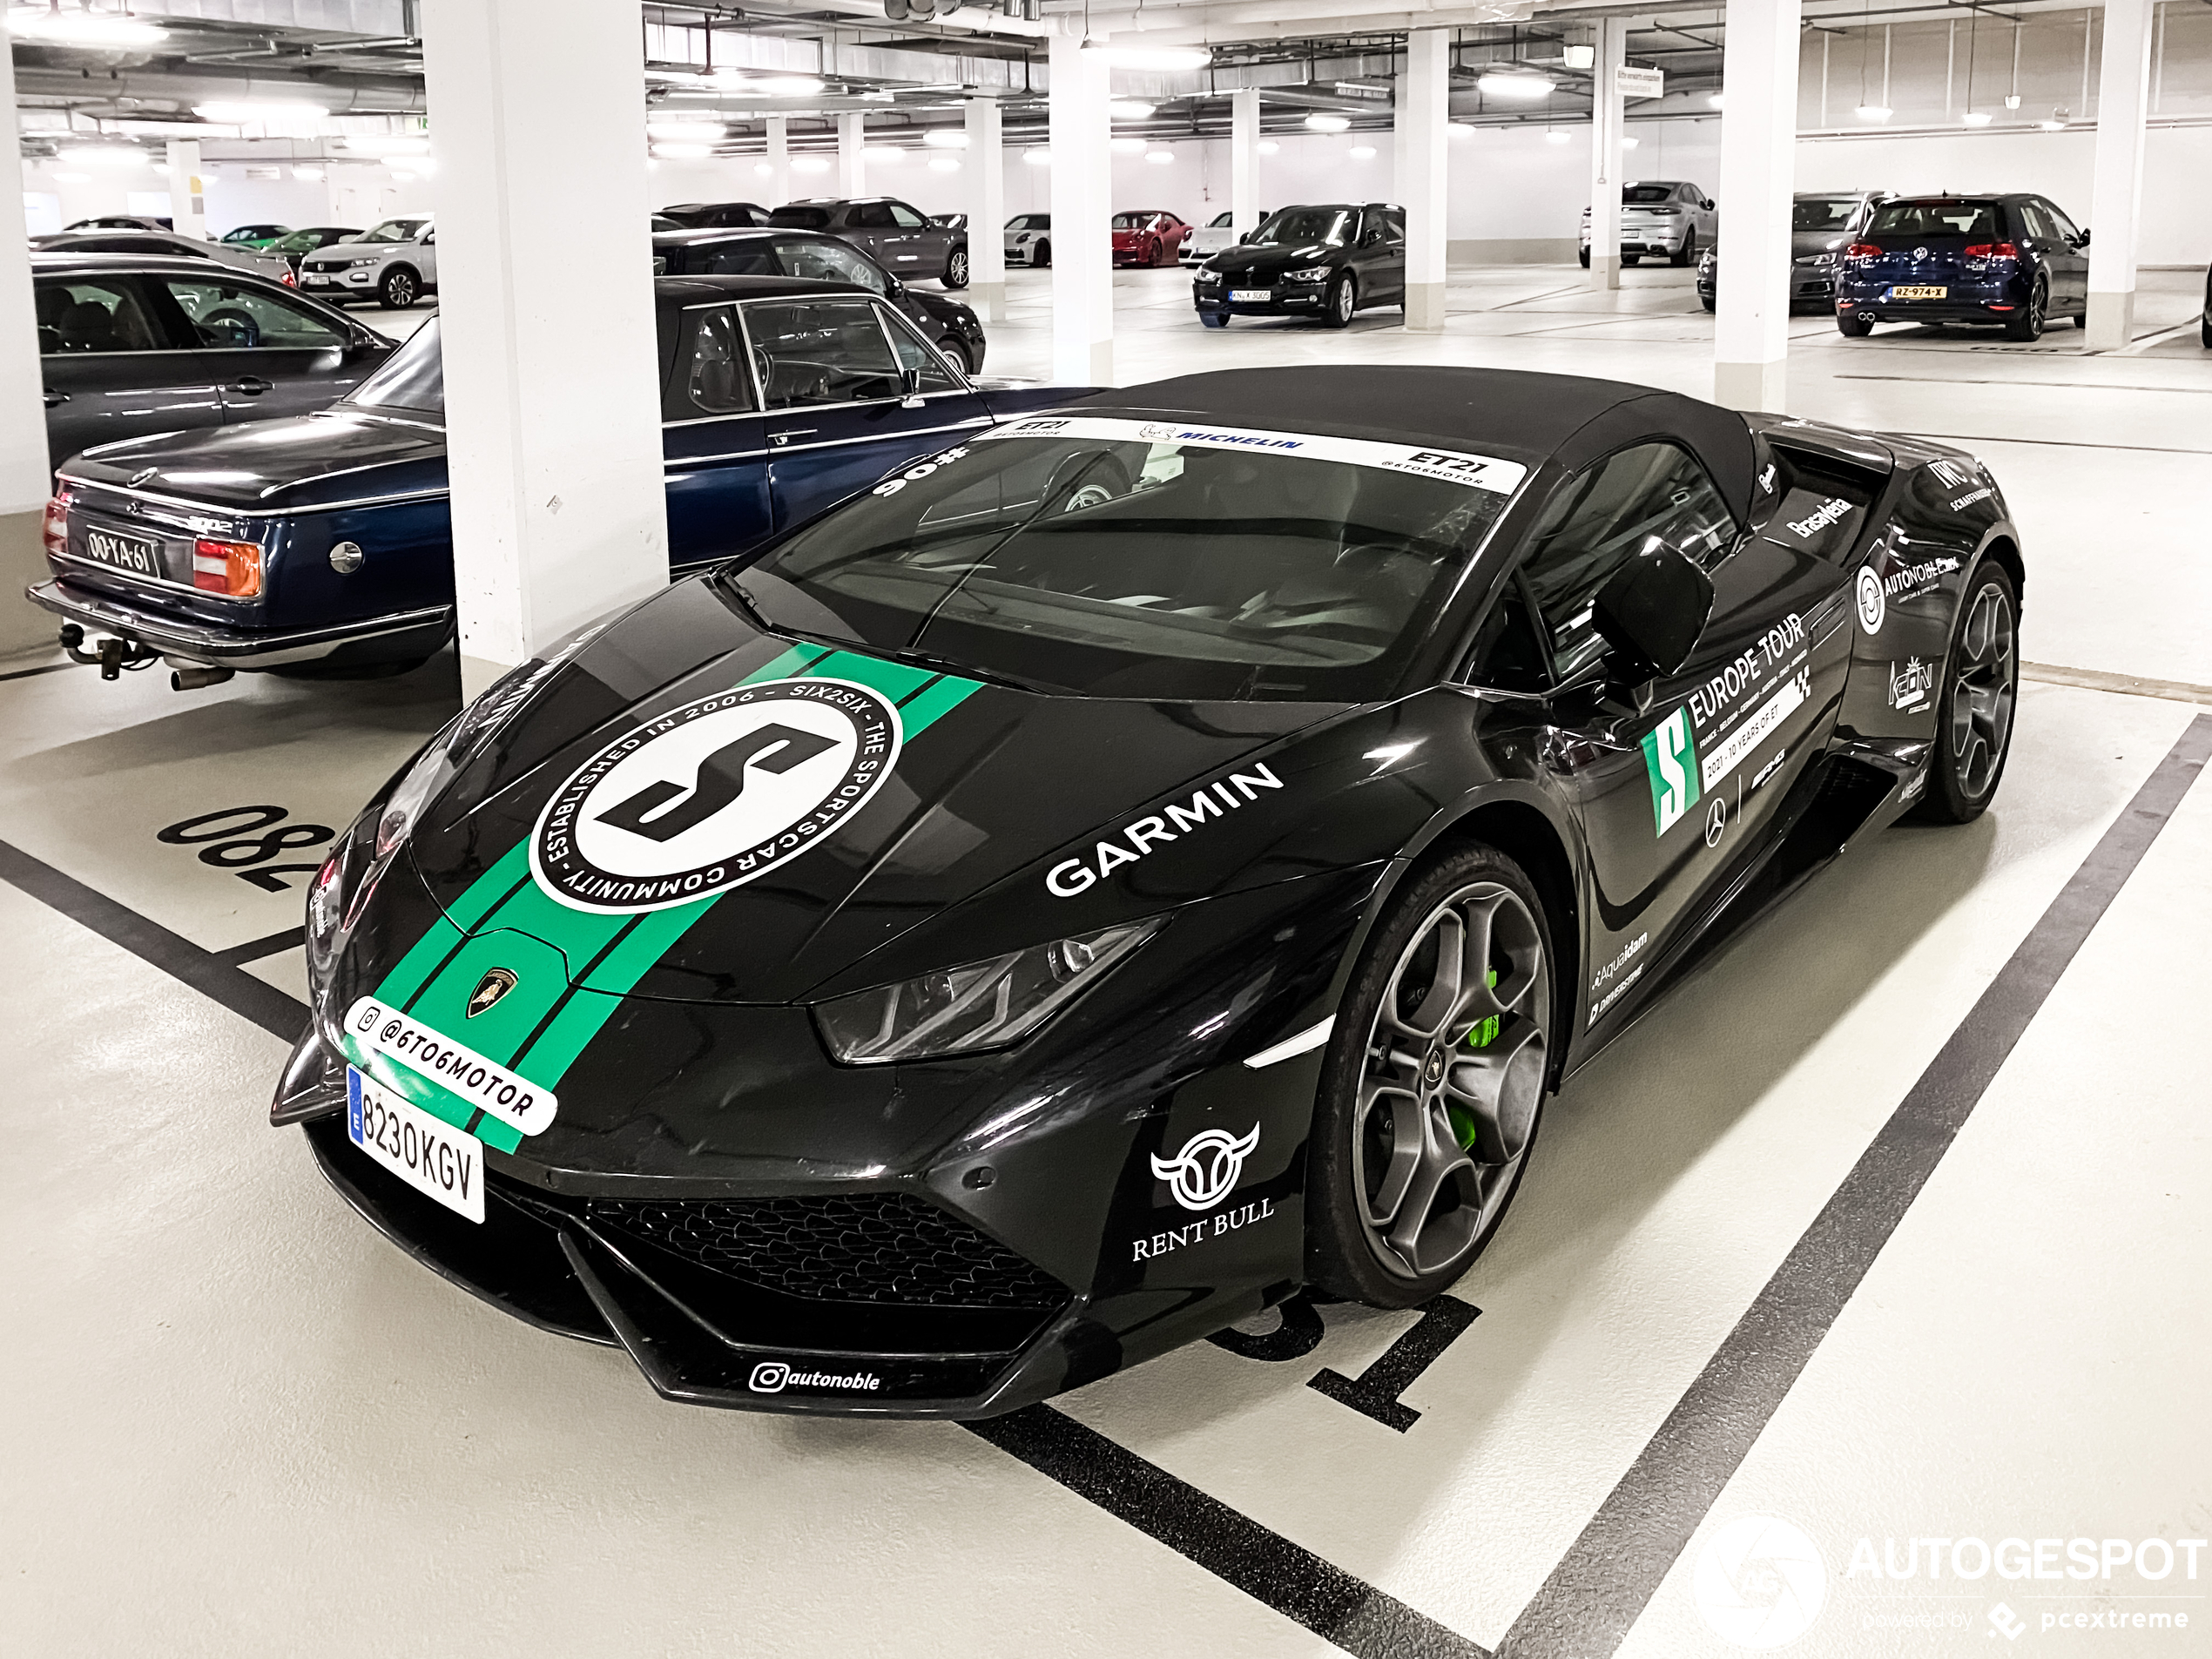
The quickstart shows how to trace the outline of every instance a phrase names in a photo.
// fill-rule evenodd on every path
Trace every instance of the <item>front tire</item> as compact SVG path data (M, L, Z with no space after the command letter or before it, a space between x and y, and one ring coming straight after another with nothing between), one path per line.
M1581 268L1587 269L1590 267L1591 262L1591 254L1588 247L1585 246L1579 250L1578 256L1578 262Z
M968 287L970 265L968 251L963 246L952 251L948 257L945 272L941 279L942 287L949 290L961 290Z
M1049 267L1052 262L1050 245L1049 241L1042 241L1034 246L1030 261L1032 267Z
M1549 1082L1554 978L1548 916L1533 884L1514 860L1479 845L1452 855L1409 885L1375 931L1347 988L1325 1062L1310 1148L1308 1278L1334 1295L1381 1307L1413 1307L1452 1285L1487 1245L1519 1186Z
M421 296L420 280L411 269L401 267L386 273L378 285L379 303L387 309L410 309Z
M2010 574L1997 562L1986 558L1978 564L1967 585L1938 685L1937 729L1923 816L1939 823L1963 824L1980 816L1994 797L2009 753L2019 678L2017 640L2018 599Z
M1350 324L1358 307L1354 280L1350 273L1340 273L1331 284L1325 298L1322 320L1325 326L1333 328L1343 328Z

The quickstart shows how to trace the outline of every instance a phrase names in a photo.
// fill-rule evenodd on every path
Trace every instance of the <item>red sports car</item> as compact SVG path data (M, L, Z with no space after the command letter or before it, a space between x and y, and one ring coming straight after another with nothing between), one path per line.
M1132 264L1151 266L1177 264L1183 241L1195 228L1170 212L1157 210L1117 212L1111 221L1112 255L1115 265Z

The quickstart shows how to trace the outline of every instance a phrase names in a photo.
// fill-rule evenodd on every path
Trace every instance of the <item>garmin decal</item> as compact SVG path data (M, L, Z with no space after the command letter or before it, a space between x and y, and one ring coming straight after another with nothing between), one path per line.
M1161 813L1137 818L1112 838L1099 840L1088 857L1066 859L1048 870L1044 884L1054 897L1072 899L1123 865L1133 864L1151 853L1158 844L1175 841L1257 799L1261 789L1279 790L1285 786L1265 763L1256 763L1250 772L1233 772L1225 779L1197 789L1188 802L1170 802Z
M604 747L574 772L543 807L529 844L532 873L549 894L572 908L631 914L687 904L750 880L806 852L865 805L894 765L902 742L900 712L886 697L851 680L809 678L746 685L671 710Z

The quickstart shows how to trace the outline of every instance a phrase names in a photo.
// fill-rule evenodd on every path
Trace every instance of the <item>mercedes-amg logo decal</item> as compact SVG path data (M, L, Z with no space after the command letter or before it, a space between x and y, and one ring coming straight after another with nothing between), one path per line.
M472 1019L491 1008L516 987L518 981L516 974L507 968L495 967L485 973L475 987L467 1004L465 1018Z
M1258 1146L1260 1131L1257 1123L1240 1138L1219 1129L1204 1130L1191 1136L1172 1160L1152 1156L1149 1163L1157 1178L1168 1182L1177 1202L1188 1211L1204 1211L1220 1203L1237 1186L1245 1160Z
M749 881L821 843L863 806L889 774L900 751L902 727L895 707L869 687L840 679L806 678L744 685L663 713L600 751L571 775L543 807L529 846L533 873L550 894L577 909L635 913L684 904Z

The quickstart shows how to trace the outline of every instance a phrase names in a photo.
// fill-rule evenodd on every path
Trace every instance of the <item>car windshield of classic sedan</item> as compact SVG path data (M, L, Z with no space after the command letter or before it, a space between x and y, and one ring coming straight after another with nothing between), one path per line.
M920 464L814 523L730 580L764 620L802 634L918 655L1051 691L1144 698L1356 701L1389 694L1403 670L1406 646L1422 635L1526 474L1515 462L1413 445L1295 434L1198 428L1119 417L1024 420Z
M443 422L442 374L438 320L435 317L424 324L349 395L333 406L334 409L383 411L400 415L425 417Z
M1339 246L1349 241L1358 214L1342 208L1286 209L1269 219L1254 233L1250 245L1259 246L1297 246L1318 244Z
M396 243L418 240L430 222L425 219L393 219L382 222L354 239L362 243Z

